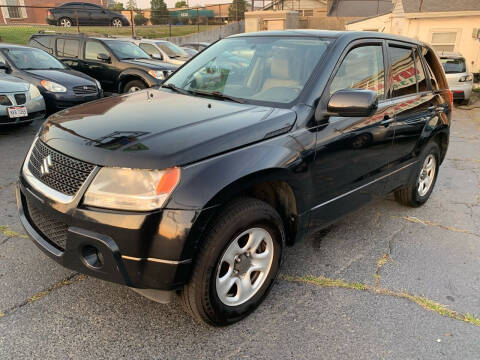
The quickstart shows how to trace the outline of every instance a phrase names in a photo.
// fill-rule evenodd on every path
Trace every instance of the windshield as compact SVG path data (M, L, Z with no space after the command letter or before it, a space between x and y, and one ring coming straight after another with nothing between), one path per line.
M221 95L244 100L279 103L287 104L296 99L299 95L325 51L331 40L315 38L261 36L263 37L247 37L226 39L219 41L202 52L169 78L166 83L193 93L198 92Z
M7 49L5 52L8 58L11 62L13 66L19 69L24 70L34 70L57 69L65 69L65 66L59 61L55 58L44 51L38 49L30 48L20 48L18 49Z
M184 50L172 43L168 42L157 42L156 45L167 54L170 58L179 57L188 57L188 55Z
M107 40L103 42L105 42L111 50L120 60L133 59L150 59L150 56L138 46L128 41Z
M441 62L445 71L445 73L462 73L466 72L466 67L465 60L462 58L455 58L457 59L449 58L443 58L442 57Z

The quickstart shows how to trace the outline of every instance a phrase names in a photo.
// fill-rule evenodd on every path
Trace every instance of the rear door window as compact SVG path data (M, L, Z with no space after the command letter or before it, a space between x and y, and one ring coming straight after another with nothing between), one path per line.
M376 45L366 45L357 47L353 49L347 54L334 77L330 86L330 95L339 90L352 88L357 89L363 89L375 91L380 99L384 98L384 90L385 80L383 50L381 44Z
M415 60L416 78L418 87L417 91L422 92L429 90L429 87L427 81L426 75L424 69L423 63L417 49L415 51Z
M414 52L412 48L408 47L400 47L389 45L389 50L392 70L393 86L393 97L397 97L414 94L417 92L417 82L416 78L417 72L415 64Z
M35 36L34 38L33 36L29 42L29 45L38 48L47 52L53 55L53 49L51 43L52 38L49 36Z
M56 40L57 50L57 56L61 57L74 58L78 58L80 42L78 40L74 39L66 39L60 38Z

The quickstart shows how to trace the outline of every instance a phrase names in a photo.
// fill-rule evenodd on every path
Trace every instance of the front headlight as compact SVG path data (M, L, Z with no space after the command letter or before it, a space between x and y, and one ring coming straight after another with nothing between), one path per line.
M66 87L63 86L54 82L46 80L42 80L41 82L41 86L46 89L46 90L51 92L62 93L67 91Z
M38 88L34 85L30 84L29 92L31 100L37 97L41 96L41 94Z
M152 70L148 71L148 74L155 78L160 80L164 80L165 79L165 75L163 71L159 70Z
M166 200L178 184L180 179L180 169L176 167L161 171L157 170L132 169L126 168L111 168L105 167L100 170L89 187L84 198L84 204L104 208L137 211L148 211L161 208Z

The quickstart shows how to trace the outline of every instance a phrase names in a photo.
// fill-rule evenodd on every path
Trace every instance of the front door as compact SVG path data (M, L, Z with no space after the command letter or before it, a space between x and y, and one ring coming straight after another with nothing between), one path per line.
M386 66L383 41L379 40L353 44L346 54L327 87L324 96L330 97L336 91L349 88L368 89L377 92L379 100L379 108L373 116L364 118L330 116L327 123L319 128L317 135L317 141L314 165L314 182L316 186L314 203L316 204L312 210L311 227L321 227L349 211L353 210L372 199L384 193L384 176L388 173L389 160L393 139L393 131L386 125L393 116L393 108L391 102L385 98L385 70Z
M82 62L82 72L98 80L101 84L103 89L109 91L114 92L118 91L115 87L116 81L116 70L112 63L114 60L113 54L101 43L95 40L87 40L85 44L84 59ZM110 56L111 58L110 62L106 62L98 59L98 54L104 54Z

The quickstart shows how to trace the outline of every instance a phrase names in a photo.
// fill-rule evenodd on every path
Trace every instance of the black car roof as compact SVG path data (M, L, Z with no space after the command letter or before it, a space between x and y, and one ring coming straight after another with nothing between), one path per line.
M0 43L0 48L3 49L17 49L21 48L30 49L33 47L22 45L13 44L5 43Z
M420 45L425 45L420 41L414 39L397 35L377 32L361 31L339 31L325 30L303 29L291 29L293 30L271 31L266 31L247 33L231 35L227 38L248 37L256 37L279 36L290 36L288 37L296 36L301 37L303 36L314 37L336 38L334 39L344 38L350 40L369 38L376 38L408 42Z

